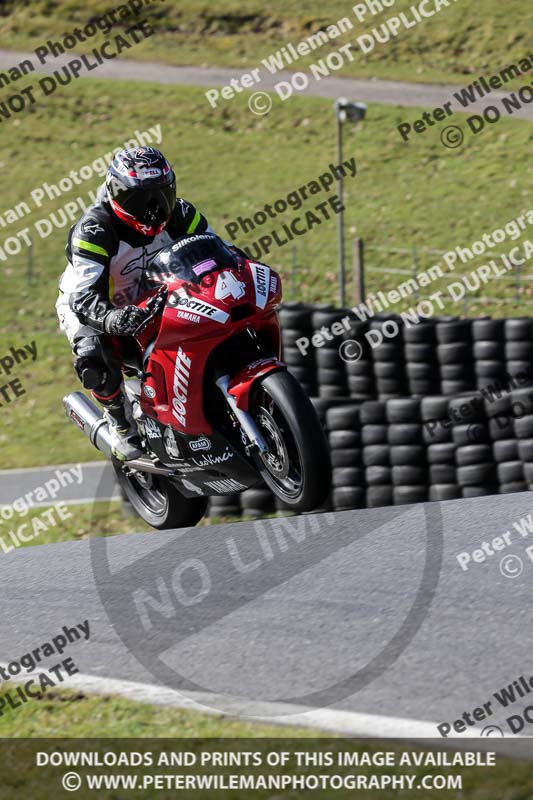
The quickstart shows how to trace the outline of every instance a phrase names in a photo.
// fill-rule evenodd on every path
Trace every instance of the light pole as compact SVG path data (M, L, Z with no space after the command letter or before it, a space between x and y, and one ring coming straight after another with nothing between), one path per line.
M339 98L335 101L334 106L337 122L337 165L342 167L343 161L343 145L342 134L344 121L355 122L363 120L366 113L367 107L364 103L352 102L344 98ZM338 215L338 238L339 260L339 296L340 306L344 307L346 299L345 296L345 257L344 232L343 187L343 171L341 170L338 175L338 193L341 210Z

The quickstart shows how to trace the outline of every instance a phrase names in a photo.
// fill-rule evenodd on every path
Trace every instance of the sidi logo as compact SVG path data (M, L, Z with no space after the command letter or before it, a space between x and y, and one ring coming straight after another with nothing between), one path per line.
M188 399L188 389L190 372L191 360L183 351L180 346L177 353L174 376L173 391L174 391L173 406L173 414L183 427L186 427L186 415L187 411L186 406Z

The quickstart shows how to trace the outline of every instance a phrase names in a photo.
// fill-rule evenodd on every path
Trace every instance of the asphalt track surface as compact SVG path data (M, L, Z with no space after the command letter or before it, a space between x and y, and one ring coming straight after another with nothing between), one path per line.
M59 481L59 487L52 498L49 494L47 500L37 502L30 498L36 507L48 507L55 502L76 504L120 498L117 481L105 461L83 463L78 465L69 464L6 470L0 470L0 507L11 505L19 498L44 487L49 480ZM73 467L81 470L81 482L78 481L77 472L72 472ZM58 477L58 473L63 476L61 481ZM69 482L67 475L71 475L71 482Z
M447 102L452 102L452 111L478 114L486 107L500 101L508 93L495 91L471 104L465 110L452 95L461 87L456 85L412 83L385 80L345 78L330 76L317 81L312 78L305 91L294 93L334 99L343 96L366 102L373 102L402 107L420 107L428 111ZM125 80L215 88L228 85L231 79L238 79L251 68L244 69L209 67L175 66L151 62L139 62L119 58L104 62L97 70L81 74L80 78L93 77L104 79ZM261 66L260 73L261 80L247 93L251 95L257 91L272 92L274 85L282 81L289 81L293 72L281 71L273 75ZM18 51L0 50L0 70L6 70L28 58L35 58L34 53ZM52 74L77 56L71 51L68 55L56 57L49 64L39 65L39 72ZM527 105L513 112L513 117L533 120L533 106ZM231 101L220 99L214 114L221 109L231 109ZM273 92L273 111L284 102ZM463 87L477 78L478 74L465 77ZM445 118L453 124L453 117Z
M438 737L437 724L452 721L491 700L491 711L476 729L496 724L511 737L506 719L533 704L533 691L504 710L492 695L521 676L533 675L531 591L533 560L526 551L533 538L522 537L512 524L531 513L531 493L291 518L290 523L271 520L31 547L0 556L0 600L4 615L0 633L1 663L16 659L56 635L63 626L90 620L90 641L73 643L65 652L85 675L139 682L173 689L217 711L252 716L279 715L276 704L386 716L408 724L426 721L426 730ZM463 571L457 560L458 553L473 550L510 530L510 545ZM503 565L502 558L510 555L521 558L521 574L516 561ZM533 724L526 724L521 736L533 735Z

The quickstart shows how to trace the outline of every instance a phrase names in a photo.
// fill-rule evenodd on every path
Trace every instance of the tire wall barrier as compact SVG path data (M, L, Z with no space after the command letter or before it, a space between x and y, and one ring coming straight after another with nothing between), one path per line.
M327 432L332 455L333 487L328 508L339 510L533 490L533 318L506 319L437 317L409 325L395 315L379 314L363 322L346 309L287 302L280 309L284 361L312 399ZM237 516L258 517L284 511L266 487L259 486L237 495L210 498L209 516Z

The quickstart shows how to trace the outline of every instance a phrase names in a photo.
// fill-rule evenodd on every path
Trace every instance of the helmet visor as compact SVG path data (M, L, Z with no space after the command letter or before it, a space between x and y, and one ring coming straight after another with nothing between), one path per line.
M155 187L143 189L135 188L125 188L115 193L115 199L122 208L138 222L148 225L159 225L168 220L176 204L176 195L175 180L170 185L162 187Z

